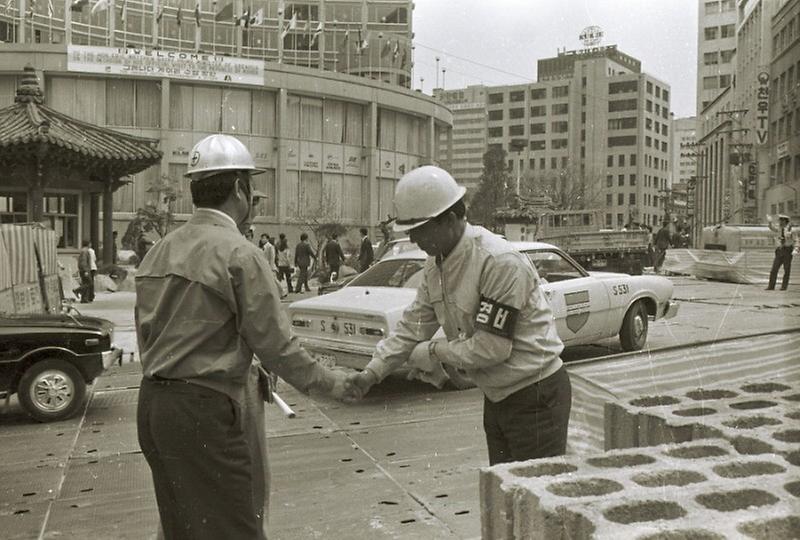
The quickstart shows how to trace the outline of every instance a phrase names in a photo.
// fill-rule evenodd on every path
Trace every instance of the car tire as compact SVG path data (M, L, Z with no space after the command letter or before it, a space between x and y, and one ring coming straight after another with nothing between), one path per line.
M623 320L622 326L619 335L621 344L623 351L637 351L642 349L646 343L649 323L647 309L643 301L640 300L631 305Z
M86 384L77 368L65 360L53 358L33 363L25 372L20 380L17 392L20 403L27 413L36 420L42 422L59 421L73 416L78 410L84 401L86 394Z
M459 369L454 366L442 363L442 365L449 378L447 385L448 386L457 390L463 390L475 387L475 383L468 377L464 371Z

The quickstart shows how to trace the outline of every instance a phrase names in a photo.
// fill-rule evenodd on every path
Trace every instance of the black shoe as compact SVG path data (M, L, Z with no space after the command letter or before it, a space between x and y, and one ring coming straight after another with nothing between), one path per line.
M774 287L768 287L764 290L774 290Z
M780 290L783 291L787 290L787 287L781 287Z

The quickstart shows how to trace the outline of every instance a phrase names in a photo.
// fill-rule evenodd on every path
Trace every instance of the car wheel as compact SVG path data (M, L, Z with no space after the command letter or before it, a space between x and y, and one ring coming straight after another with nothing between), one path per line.
M51 358L33 364L26 370L21 379L17 391L20 402L22 406L30 416L41 422L45 422L63 420L75 414L83 402L86 394L86 384L77 368L65 360Z
M647 310L643 301L636 301L629 309L624 318L622 326L619 335L623 351L637 351L642 349L646 343L649 323Z
M463 390L475 387L474 382L468 377L464 371L448 364L442 363L442 365L449 378L448 384L449 386L458 390Z

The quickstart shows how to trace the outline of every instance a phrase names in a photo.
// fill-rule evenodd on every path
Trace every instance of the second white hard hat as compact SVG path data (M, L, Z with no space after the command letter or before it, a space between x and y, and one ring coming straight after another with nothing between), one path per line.
M422 225L446 210L462 198L466 192L466 188L458 185L451 175L447 171L435 166L422 166L407 173L399 180L395 192L394 203L396 220L393 226L394 230L399 232L406 231Z

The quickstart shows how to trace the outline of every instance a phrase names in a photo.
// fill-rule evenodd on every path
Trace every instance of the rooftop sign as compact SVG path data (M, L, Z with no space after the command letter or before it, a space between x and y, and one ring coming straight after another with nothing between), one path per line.
M600 44L603 37L603 33L602 29L598 26L588 26L581 31L579 38L585 47L594 47Z

